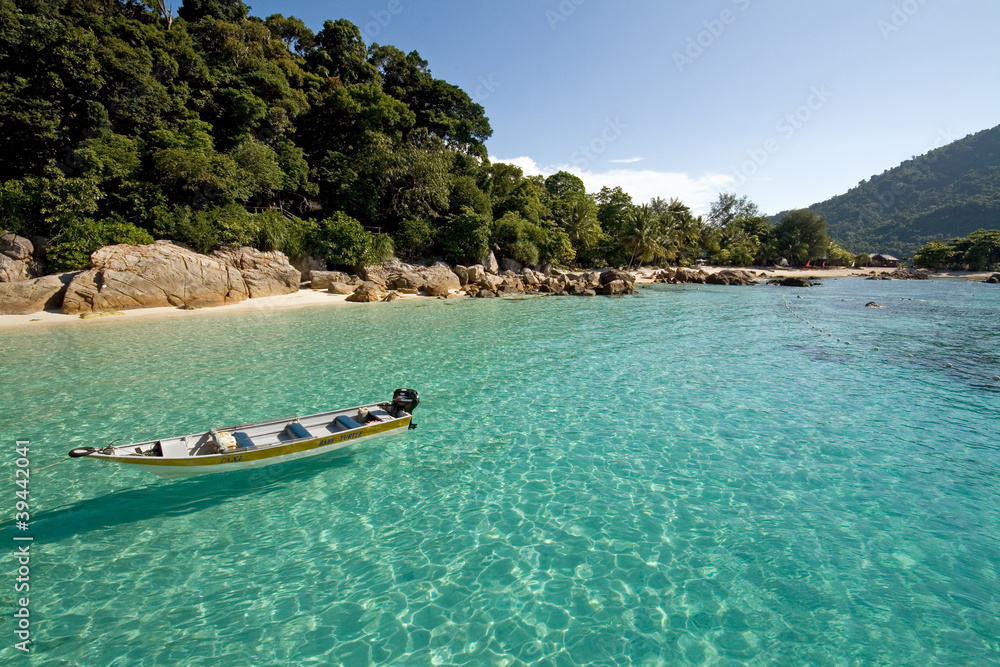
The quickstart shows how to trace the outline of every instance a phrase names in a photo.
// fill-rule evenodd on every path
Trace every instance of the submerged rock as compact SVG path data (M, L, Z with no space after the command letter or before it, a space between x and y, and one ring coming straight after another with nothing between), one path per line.
M813 283L810 279L799 277L790 276L780 279L770 280L767 284L788 287L812 287Z

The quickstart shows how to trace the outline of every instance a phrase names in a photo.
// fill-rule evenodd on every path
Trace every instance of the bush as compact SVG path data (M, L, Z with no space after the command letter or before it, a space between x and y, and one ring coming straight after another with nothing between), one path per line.
M401 257L413 260L426 258L430 253L435 241L436 231L428 221L418 218L402 221L394 237L395 245Z
M451 216L446 224L441 228L439 240L442 253L446 260L455 264L477 264L489 253L489 245L491 221L489 216L478 214L469 207L463 207L461 213Z
M317 251L330 265L353 267L382 263L392 256L394 249L391 237L384 235L374 235L366 231L361 223L342 212L339 212L332 217L326 219L319 223L317 233Z
M50 270L58 272L85 269L89 267L91 254L102 247L117 244L152 244L154 240L150 234L116 215L100 220L78 219L69 224L53 240L46 250L46 255Z

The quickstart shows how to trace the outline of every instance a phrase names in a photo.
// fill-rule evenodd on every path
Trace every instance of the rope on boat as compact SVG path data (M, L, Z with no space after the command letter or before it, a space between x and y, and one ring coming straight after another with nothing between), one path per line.
M65 463L72 459L66 458L67 459L62 459L55 463L41 468L32 472L40 472L56 466Z

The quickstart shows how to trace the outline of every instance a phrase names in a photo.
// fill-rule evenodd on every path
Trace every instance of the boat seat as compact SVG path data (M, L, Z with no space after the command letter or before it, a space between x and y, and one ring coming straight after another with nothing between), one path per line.
M297 439L311 438L312 434L299 422L294 422L287 425L286 430Z
M391 415L387 412L381 409L374 409L369 411L369 415L376 418L380 421L388 421L392 419Z
M350 417L344 416L338 416L330 426L330 430L337 432L359 428L362 426Z
M168 458L178 458L187 457L189 454L187 447L184 441L180 440L170 440L168 441L158 441L161 449L161 456Z
M252 440L246 433L240 432L236 432L234 435L238 448L243 449L250 449L256 447Z

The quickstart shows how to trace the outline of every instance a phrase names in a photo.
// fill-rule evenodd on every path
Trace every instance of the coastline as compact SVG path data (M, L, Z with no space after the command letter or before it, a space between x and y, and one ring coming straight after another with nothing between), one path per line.
M85 318L52 311L45 311L24 315L0 315L0 330L12 330L78 323L83 324L108 320L121 321L125 320L193 317L209 314L247 313L313 307L344 307L352 305L346 301L347 295L337 295L321 290L302 289L289 294L251 299L236 304L191 310L169 307L137 309L122 311L118 314ZM897 269L889 268L854 269L837 267L830 268L747 269L762 276L762 280L795 276L825 278L869 277L873 274L890 274ZM931 274L932 279L946 279L985 280L991 273L945 271ZM660 269L648 267L637 271L636 285L651 284L653 274ZM440 298L414 295L400 295L400 301L436 300ZM732 267L704 266L700 268L707 273L715 273Z

